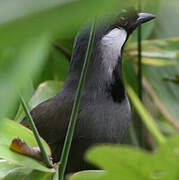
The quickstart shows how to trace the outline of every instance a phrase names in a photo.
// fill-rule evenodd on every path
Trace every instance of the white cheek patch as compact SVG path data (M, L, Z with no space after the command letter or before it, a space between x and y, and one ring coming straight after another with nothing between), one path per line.
M101 43L101 50L103 53L103 63L105 67L106 70L106 67L108 72L111 76L114 69L117 64L118 58L121 54L121 49L125 42L127 37L127 32L123 29L122 28L120 29L116 28L112 30L102 38Z

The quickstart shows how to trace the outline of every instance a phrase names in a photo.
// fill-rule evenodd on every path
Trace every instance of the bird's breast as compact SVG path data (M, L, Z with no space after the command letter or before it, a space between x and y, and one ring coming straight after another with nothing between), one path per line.
M85 105L82 104L78 117L75 136L78 137L79 141L87 141L93 143L120 143L127 130L130 120L131 112L129 103L127 97L124 101L120 103L116 103L111 100L112 101L105 102L103 101Z

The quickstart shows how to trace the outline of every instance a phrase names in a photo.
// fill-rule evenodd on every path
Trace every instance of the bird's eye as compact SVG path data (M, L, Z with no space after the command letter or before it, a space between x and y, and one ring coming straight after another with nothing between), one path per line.
M120 24L124 26L127 24L127 19L124 17L120 17Z

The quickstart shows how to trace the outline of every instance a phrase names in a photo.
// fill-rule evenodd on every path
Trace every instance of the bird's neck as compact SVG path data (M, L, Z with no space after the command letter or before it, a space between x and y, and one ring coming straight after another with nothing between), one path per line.
M116 28L111 31L106 35L103 37L99 43L94 44L93 52L92 53L88 70L85 85L85 91L88 91L92 93L87 93L90 94L94 94L91 92L93 92L101 94L111 94L113 98L114 101L120 101L124 98L125 94L125 90L122 81L122 50L124 45L127 38L127 34L126 34L125 30ZM74 90L76 88L80 78L83 61L78 61L78 64L72 63L70 69L66 84L70 86L74 85L73 86Z

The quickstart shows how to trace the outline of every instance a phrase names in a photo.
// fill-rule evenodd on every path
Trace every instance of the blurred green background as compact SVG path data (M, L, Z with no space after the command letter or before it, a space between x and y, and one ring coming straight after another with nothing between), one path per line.
M21 92L30 110L43 101L53 96L60 90L67 75L70 57L72 52L73 40L81 25L90 18L94 18L94 15L99 14L105 18L114 13L118 12L123 8L131 6L138 8L139 1L135 0L65 0L53 0L49 1L45 0L1 0L0 3L0 159L0 178L9 180L13 178L20 179L56 179L55 170L50 170L34 160L10 152L8 148L13 137L19 136L35 145L34 141L24 137L30 132L23 131L20 135L16 132L23 127L6 119L8 118L20 122L25 115L22 107L19 102L18 93ZM129 40L128 40L123 58L123 73L128 94L131 101L133 116L133 120L124 144L129 144L119 147L98 147L90 150L87 154L87 159L108 171L90 171L73 175L70 179L74 180L101 179L121 179L125 180L134 179L167 179L173 180L178 179L179 175L177 164L179 148L177 133L179 129L179 25L178 21L179 13L179 0L147 0L141 2L142 12L147 12L155 14L157 18L149 23L142 25L142 78L143 82L142 95L142 105L135 95L139 94L138 81L138 34L137 30ZM152 154L146 151L158 151ZM26 136L33 138L32 134ZM143 122L143 127L138 124ZM161 137L165 142L161 141Z

